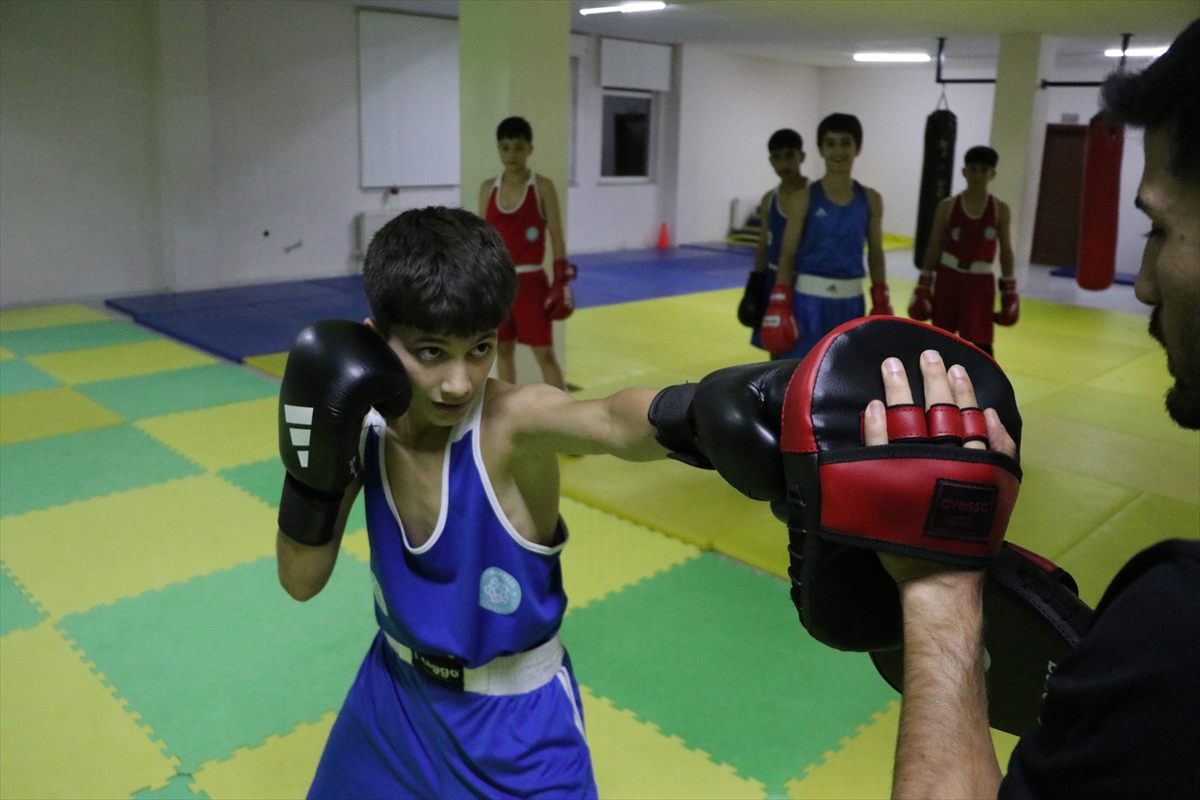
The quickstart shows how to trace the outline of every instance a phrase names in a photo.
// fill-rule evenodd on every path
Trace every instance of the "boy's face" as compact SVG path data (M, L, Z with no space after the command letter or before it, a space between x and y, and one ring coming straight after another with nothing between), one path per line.
M412 328L395 325L387 342L400 358L412 381L413 397L408 413L423 422L441 427L452 426L463 419L472 401L486 382L495 358L497 335L495 328L467 337L435 335Z
M985 188L996 175L995 169L986 165L977 163L966 163L962 171L962 174L969 188Z
M847 132L827 131L819 143L819 151L825 162L827 173L849 173L855 160L859 154L861 148L856 144L853 136Z
M797 175L801 166L805 158L805 154L800 150L793 148L785 148L769 151L769 161L776 174L781 178Z
M520 171L526 169L526 162L533 150L533 144L525 139L518 138L514 139L498 139L497 147L500 158L506 170Z

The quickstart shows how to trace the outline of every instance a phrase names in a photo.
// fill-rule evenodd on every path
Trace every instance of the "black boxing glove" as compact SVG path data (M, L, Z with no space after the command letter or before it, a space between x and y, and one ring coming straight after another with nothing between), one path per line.
M671 457L697 467L714 469L736 489L752 499L772 501L781 499L786 493L779 439L783 399L797 361L784 360L731 367L715 371L697 383L667 387L656 396L650 407L648 418L658 431L657 440L671 451Z
M411 403L411 382L398 356L376 332L362 324L344 320L323 320L300 332L290 350L280 390L278 417L280 454L286 470L278 517L280 531L299 543L317 546L331 542L345 489L358 477L358 446L363 419L372 406L388 419L402 415Z

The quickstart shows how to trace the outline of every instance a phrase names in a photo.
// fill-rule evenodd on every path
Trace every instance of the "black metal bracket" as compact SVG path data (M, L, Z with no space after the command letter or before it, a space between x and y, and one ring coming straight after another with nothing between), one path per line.
M1045 89L1049 87L1098 87L1102 85L1102 81L1085 82L1067 81L1055 81L1041 80L1041 89ZM1125 32L1122 36L1122 43L1120 61L1118 67L1118 72L1123 72L1126 64L1126 53L1132 34Z
M944 44L947 37L938 37L938 51L936 67L936 82L941 85L950 84L995 84L997 79L947 79L942 77L942 72L944 64Z

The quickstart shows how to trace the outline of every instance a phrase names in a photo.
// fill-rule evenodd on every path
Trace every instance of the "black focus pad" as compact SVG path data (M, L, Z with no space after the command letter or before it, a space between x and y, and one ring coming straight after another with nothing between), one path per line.
M984 638L989 720L991 727L1019 736L1029 733L1037 724L1039 707L1048 674L1079 641L1090 623L1092 611L1077 595L1073 578L1061 567L1049 571L1006 542L987 571L983 592ZM873 652L871 656L878 671L893 688L902 692L904 673L903 647Z
M1020 451L1022 423L1011 385L992 358L964 340L929 325L897 317L869 317L841 330L823 353L812 392L811 411L812 428L820 433L816 443L822 452L860 447L860 415L871 400L885 398L880 364L888 357L896 357L903 363L915 405L926 408L923 380L918 367L920 354L928 349L941 352L946 368L960 364L971 377L979 408L993 408Z

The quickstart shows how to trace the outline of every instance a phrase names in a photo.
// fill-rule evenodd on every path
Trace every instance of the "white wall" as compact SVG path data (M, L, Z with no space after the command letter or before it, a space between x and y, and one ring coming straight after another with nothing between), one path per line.
M937 106L943 88L935 82L935 68L928 66L871 65L873 66L821 69L819 118L813 122L812 135L820 118L835 112L852 113L860 119L864 130L862 151L854 166L854 177L863 184L879 191L884 203L883 231L913 237L915 232L923 153L926 118ZM957 119L956 156L952 192L961 191L966 185L960 173L962 156L969 147L988 142L991 123L994 86L989 84L949 84L944 87L948 104ZM824 170L814 146L810 160L816 160L809 172L818 179ZM999 169L1004 169L1004 156L1001 152Z
M653 131L652 178L644 182L601 179L603 91L600 81L600 38L573 35L570 54L578 59L575 143L575 182L569 189L566 236L569 252L595 252L655 246L661 224L666 222L675 240L675 226L673 202L678 162L674 154L678 131L677 93L678 79L674 78L673 91L655 93ZM678 62L679 51L676 47L672 60Z
M819 70L787 62L757 58L697 45L683 45L680 99L679 178L677 198L678 242L723 241L728 229L730 201L739 198L742 218L778 180L768 162L766 142L775 130L789 126L802 134L808 158L801 171L812 178L818 160L812 143L819 112Z
M0 254L0 303L6 306L35 303L69 296L98 295L149 290L161 286L154 104L152 100L154 31L151 6L141 3L82 1L53 3L7 0L0 4Z
M354 271L352 221L358 211L384 208L385 201L396 210L433 203L457 206L458 188L402 190L396 197L359 188L357 20L353 5L289 0L228 1L209 4L208 35L210 59L219 274L213 276L212 285L306 278Z

